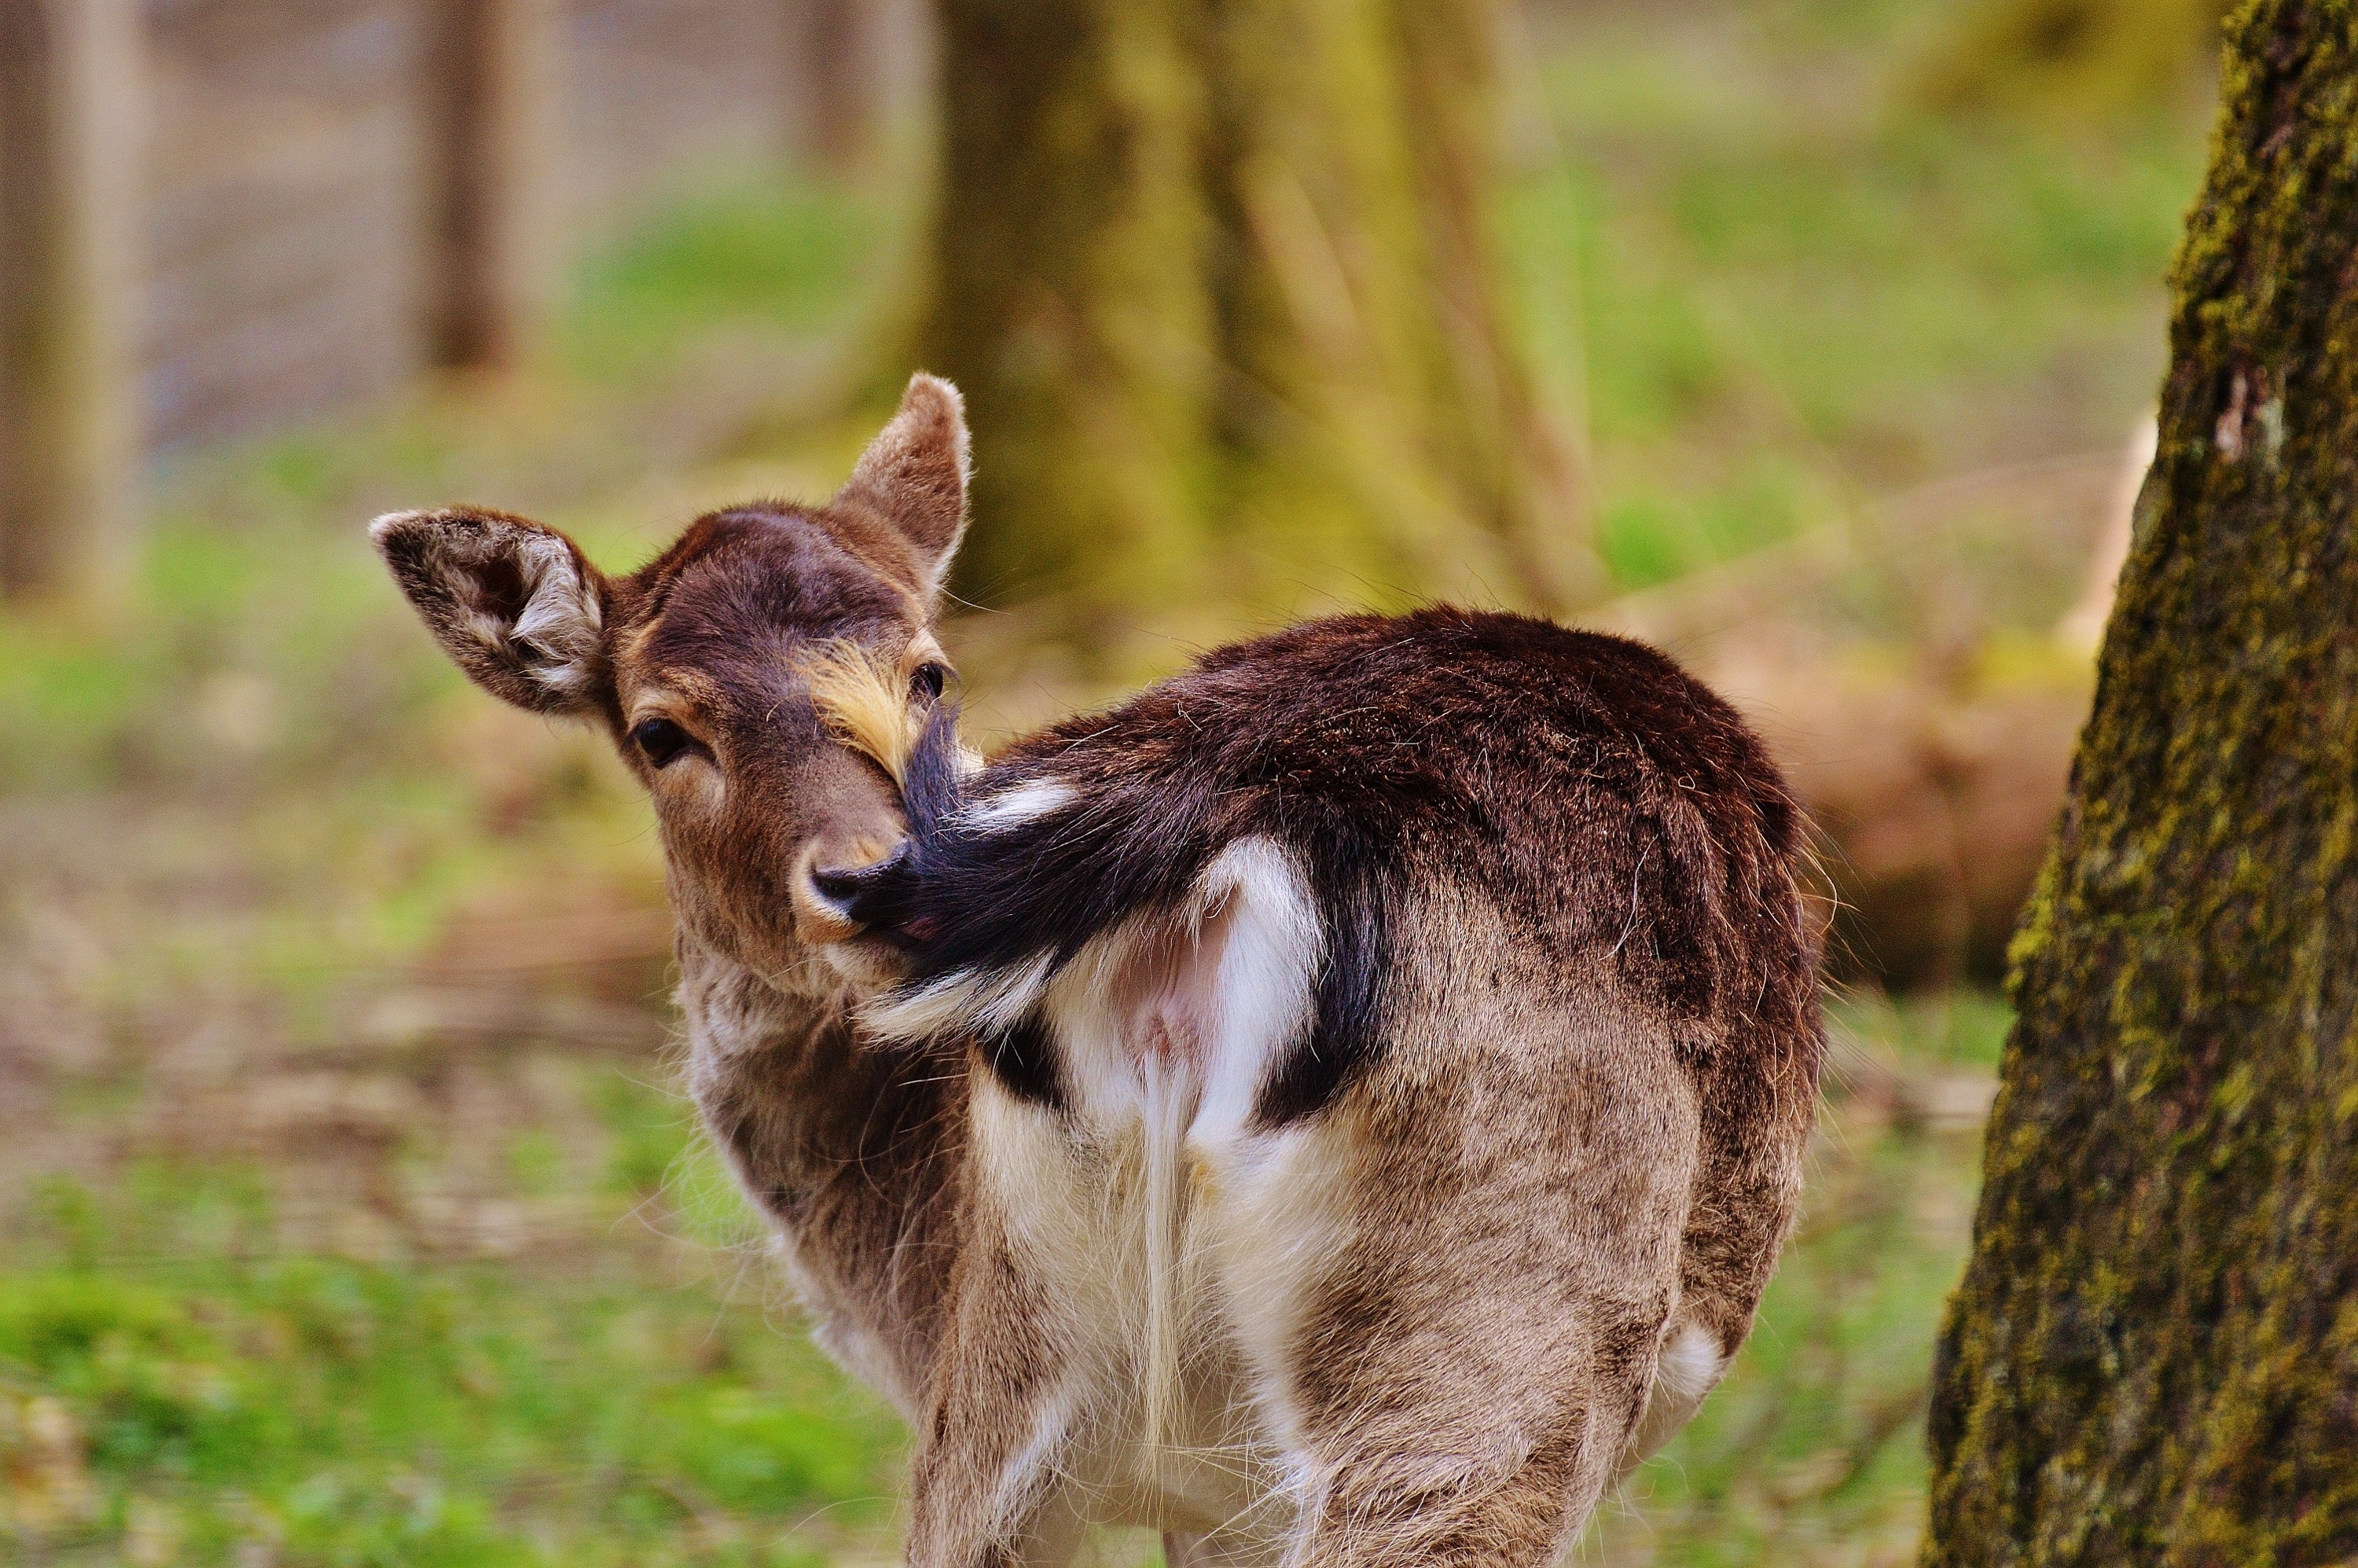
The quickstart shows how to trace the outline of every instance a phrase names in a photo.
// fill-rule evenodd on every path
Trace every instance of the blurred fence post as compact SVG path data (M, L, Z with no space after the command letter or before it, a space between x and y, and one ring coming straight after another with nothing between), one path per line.
M822 168L840 174L857 169L871 152L875 139L880 65L878 0L793 0L789 22L793 52L794 138L796 147Z
M423 90L429 165L428 341L431 360L445 367L496 368L512 364L530 342L546 312L558 215L554 210L558 14L555 0L427 0Z
M99 588L126 555L138 508L143 462L136 335L141 279L141 171L146 81L140 0L0 0L0 592L16 596Z

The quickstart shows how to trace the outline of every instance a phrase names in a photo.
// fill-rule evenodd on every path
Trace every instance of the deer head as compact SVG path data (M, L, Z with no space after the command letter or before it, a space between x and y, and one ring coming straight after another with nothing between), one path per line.
M401 587L446 652L476 684L515 707L603 725L654 800L676 912L692 938L783 983L834 983L810 958L822 951L835 976L866 983L883 979L890 956L881 946L850 941L859 931L817 885L889 854L904 836L900 782L911 751L937 704L948 669L933 629L942 579L963 529L969 446L958 395L947 382L919 374L841 491L823 507L764 502L704 515L658 558L628 576L608 577L562 532L528 519L473 507L404 513L378 518L371 534Z

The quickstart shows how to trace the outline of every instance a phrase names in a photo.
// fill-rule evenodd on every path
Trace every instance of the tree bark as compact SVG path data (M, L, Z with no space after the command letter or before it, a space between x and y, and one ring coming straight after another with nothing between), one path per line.
M2358 7L2349 0L2255 0L2229 22L2223 117L2209 178L2174 269L2173 364L2164 389L2159 457L2147 481L2060 835L2015 946L2017 1022L1990 1130L1973 1254L1942 1334L1931 1433L1934 1469L1928 1564L2317 1564L2358 1557Z
M965 591L1001 600L1059 593L1100 605L1297 590L1352 600L1442 590L1561 608L1595 587L1567 451L1519 355L1491 236L1498 0L941 0L946 146L925 355L967 391L977 433L976 525L960 570Z

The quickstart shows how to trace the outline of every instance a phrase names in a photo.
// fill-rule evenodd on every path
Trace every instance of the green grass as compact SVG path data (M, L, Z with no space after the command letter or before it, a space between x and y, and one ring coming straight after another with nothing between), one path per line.
M362 1260L288 1254L273 1244L272 1177L262 1171L135 1164L102 1190L52 1178L0 1265L0 1473L14 1481L14 1509L0 1505L0 1538L58 1562L102 1561L138 1530L168 1535L176 1561L347 1564L806 1563L836 1541L873 1535L890 1517L899 1434L881 1402L844 1380L777 1310L777 1287L761 1260L729 1246L756 1230L674 1102L609 1074L603 1093L604 1157L592 1190L604 1199L608 1239L554 1264ZM514 1147L545 1182L558 1164L527 1135ZM47 1419L47 1449L27 1433Z
M1812 0L1733 11L1598 8L1552 30L1536 85L1563 157L1514 191L1505 227L1545 370L1577 395L1594 455L1597 544L1623 587L1648 587L1852 510L1866 497L1961 470L2119 444L2152 402L2162 362L2160 278L2201 173L2207 119L2200 107L2035 130L2000 121L1950 121L1911 105L1907 89L1935 6Z
M0 1281L0 1390L58 1401L70 1414L96 1495L45 1543L64 1560L86 1541L93 1561L136 1519L165 1520L188 1562L235 1561L239 1547L266 1543L281 1562L328 1564L778 1563L812 1561L828 1535L800 1527L830 1509L838 1535L889 1514L896 1444L892 1421L770 1314L717 1293L615 1270L535 1278L509 1267L369 1264L317 1258L198 1256L10 1268Z
M796 1563L851 1548L887 1551L901 1438L892 1417L809 1346L748 1241L760 1231L675 1102L611 1068L600 1072L589 1191L600 1204L606 1239L571 1256L521 1264L290 1256L274 1246L268 1173L138 1164L103 1189L51 1180L0 1265L0 1471L27 1472L26 1411L41 1400L68 1418L80 1503L40 1540L48 1562L103 1561L133 1526L168 1532L182 1563L230 1563L263 1543L283 1564ZM1964 997L1909 1005L1845 1004L1827 1127L1814 1153L1805 1221L1732 1376L1698 1419L1606 1509L1586 1560L1688 1564L1902 1561L1920 1521L1922 1399L1932 1324L1962 1256L1978 1142L1969 1125L1926 1125L1876 1085L1989 1072L2006 1018L1995 1001ZM544 1190L579 1161L525 1128L508 1149L520 1190Z
M769 330L790 334L819 332L841 324L846 301L860 297L878 266L887 232L883 213L874 202L842 189L780 180L773 173L693 193L657 211L579 270L560 347L572 371L589 376L624 374L676 351L682 337L723 330Z

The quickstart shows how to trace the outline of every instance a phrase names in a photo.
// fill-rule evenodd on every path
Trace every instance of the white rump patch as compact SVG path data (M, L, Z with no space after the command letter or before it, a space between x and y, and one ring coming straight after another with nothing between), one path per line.
M1092 939L1061 968L1045 947L1001 968L955 971L869 1005L863 1022L885 1038L914 1042L960 1029L999 1033L1040 1004L1081 1108L1116 1122L1136 1116L1152 1087L1161 1112L1169 1113L1166 1090L1184 1088L1187 1112L1178 1124L1192 1138L1232 1133L1244 1126L1270 1061L1306 1026L1322 937L1314 903L1290 853L1270 838L1256 837L1235 841L1206 868L1180 908L1141 914ZM1031 815L1055 809L1070 793L1063 784L1039 780L982 806Z
M993 973L946 976L879 1020L894 1030L1011 1021L1033 1007L1053 1053L1065 1103L1053 1113L984 1079L976 1095L973 1130L979 1181L1028 1270L1037 1272L1076 1363L1091 1366L1110 1398L1087 1417L1121 1481L1194 1499L1172 1518L1244 1527L1255 1496L1278 1481L1278 1455L1251 1433L1291 1433L1282 1381L1306 1288L1349 1229L1332 1202L1347 1153L1318 1128L1260 1129L1253 1120L1260 1088L1310 1024L1324 935L1317 904L1297 857L1273 838L1235 840L1207 865L1174 905L1139 911L1091 940L1051 976L1042 953ZM1054 809L1054 796L1035 789L1023 797L1031 809ZM1045 1450L1036 1435L1016 1474Z
M1137 1385L1135 1441L1160 1453L1181 1432L1184 1367L1214 1313L1206 1292L1216 1250L1213 1211L1227 1173L1251 1163L1264 1137L1250 1126L1260 1085L1308 1023L1322 936L1315 903L1293 857L1277 841L1259 836L1234 841L1206 868L1177 907L1141 912L1089 941L1042 987L1036 965L994 983L995 995L1037 997L1076 1131L1027 1109L1014 1125L978 1125L996 1185L1044 1253L1064 1259L1066 1275L1098 1281L1087 1292L1119 1303L1111 1336ZM1043 1159L1032 1141L1053 1124L1055 1139L1104 1160L1087 1193L1051 1195L1057 1162Z
M1271 839L1252 837L1231 845L1207 870L1200 885L1205 933L1217 923L1226 926L1207 1015L1193 1022L1202 1043L1202 1098L1192 1131L1197 1140L1227 1141L1242 1131L1273 1059L1302 1034L1311 1022L1313 981L1323 945L1318 914L1306 883L1290 855Z
M1192 1141L1225 1138L1243 1127L1271 1058L1298 1035L1306 1022L1321 938L1315 906L1290 853L1271 839L1256 836L1229 844L1203 871L1180 908L1141 914L1090 940L1047 987L1044 1004L1079 1109L1110 1127L1135 1118L1152 1100L1157 1121L1177 1114L1175 1128Z

